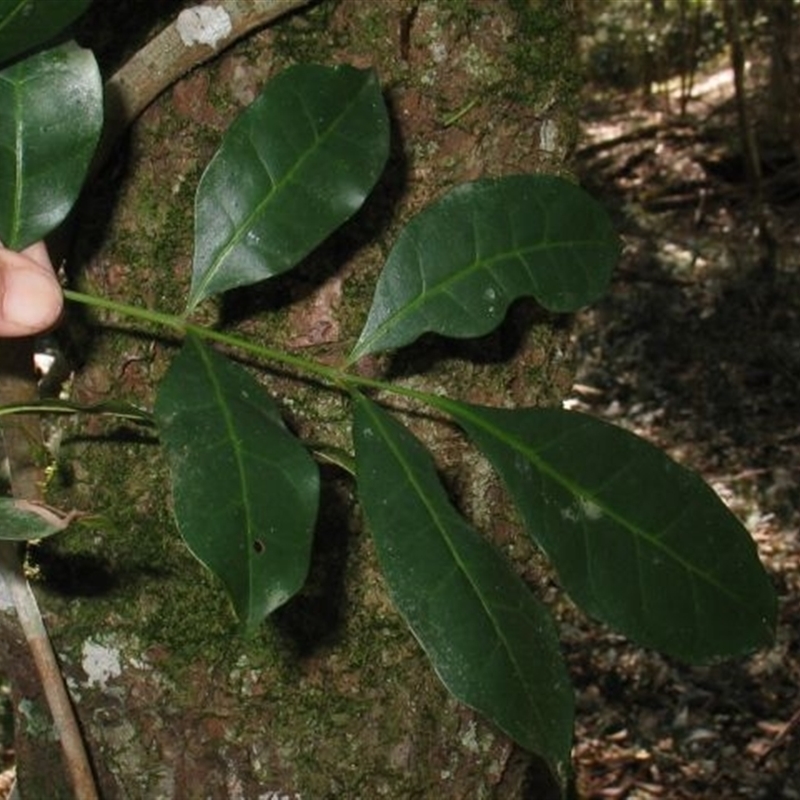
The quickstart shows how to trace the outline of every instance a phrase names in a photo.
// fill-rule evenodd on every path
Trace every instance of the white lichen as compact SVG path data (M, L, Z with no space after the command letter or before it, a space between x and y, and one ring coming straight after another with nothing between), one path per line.
M198 44L204 44L216 49L218 43L231 33L232 26L229 14L221 6L196 6L181 11L176 21L176 29L184 45L188 47Z
M0 574L0 612L6 612L14 610L14 604L10 589L7 585L5 580Z
M556 152L559 145L560 133L558 124L552 118L547 118L542 122L539 133L539 149L543 152L551 154Z
M603 518L603 512L602 508L591 500L585 497L581 497L579 500L580 506L584 516L588 521L597 521Z
M99 642L88 639L83 643L81 665L87 677L87 684L90 688L94 686L105 689L109 680L120 676L122 672L119 649L107 643Z
M589 498L583 496L579 496L575 505L563 507L560 511L561 518L568 522L577 523L595 522L601 520L604 515L603 509Z

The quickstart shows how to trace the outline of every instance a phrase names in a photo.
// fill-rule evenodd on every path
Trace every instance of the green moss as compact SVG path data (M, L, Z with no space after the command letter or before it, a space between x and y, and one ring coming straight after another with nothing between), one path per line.
M48 709L36 701L24 698L19 701L18 709L25 733L34 738L56 741L57 735Z
M365 14L361 17L359 27L357 33L359 40L363 42L373 44L389 40L391 37L390 26L392 21L390 15L386 14L386 9L379 4L375 4L367 9Z
M303 14L289 19L284 23L277 24L274 28L275 35L273 51L278 59L287 63L326 63L328 51L336 46L330 34L331 22L337 3L333 1L316 4L305 10Z
M481 9L477 7L473 0L440 0L440 5L450 17L454 23L467 28L485 12Z
M236 625L229 605L220 587L186 549L170 516L165 465L154 446L104 442L72 445L65 443L66 454L81 460L79 481L67 490L51 488L52 502L72 501L84 509L104 515L90 524L77 524L64 533L43 542L32 551L30 561L38 572L38 585L47 591L76 644L105 630L111 619L119 632L134 634L144 652L154 646L168 650L172 656L170 663L187 665L199 657L223 658Z
M174 312L182 312L189 289L190 277L187 260L193 251L194 196L205 164L218 143L217 138L208 132L198 131L197 160L182 171L149 167L140 171L136 183L124 189L111 255L126 271L128 280L126 301ZM144 154L150 146L156 146L153 136L145 134L140 145ZM172 123L166 122L167 130Z
M575 108L583 74L577 57L577 44L573 14L562 0L507 0L510 8L517 14L518 24L513 59L518 71L519 80L512 89L512 95L518 100L535 106L549 102L554 96L571 111Z

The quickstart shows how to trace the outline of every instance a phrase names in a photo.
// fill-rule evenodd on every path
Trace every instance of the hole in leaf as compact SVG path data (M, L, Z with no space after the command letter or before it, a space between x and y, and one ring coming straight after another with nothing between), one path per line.
M263 553L265 549L264 543L260 539L256 539L253 543L253 548L254 552L258 555Z

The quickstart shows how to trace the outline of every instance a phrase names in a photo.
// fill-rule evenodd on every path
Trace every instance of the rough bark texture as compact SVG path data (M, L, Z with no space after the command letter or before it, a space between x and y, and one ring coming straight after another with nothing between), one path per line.
M32 548L28 560L38 575L37 592L76 704L104 799L173 798L540 798L536 765L487 723L449 698L390 604L346 479L328 474L311 578L305 591L272 619L255 640L241 640L221 590L184 549L170 517L165 465L155 443L137 431L90 419L75 427L61 423L60 472L49 488L52 502L95 512L103 519ZM124 153L100 176L81 214L82 236L71 268L77 281L94 291L169 311L183 308L189 280L193 190L225 127L272 75L296 60L376 67L395 123L393 154L384 178L360 214L289 276L232 295L205 314L277 345L310 349L331 360L346 352L365 317L377 272L399 229L415 211L456 183L487 175L562 169L574 135L575 58L566 0L401 0L324 2L251 37L208 66L189 75L143 114ZM412 383L483 402L522 405L558 402L571 378L557 321L523 303L495 335L457 346L433 340L375 368ZM176 345L90 327L73 318L71 328L82 363L72 390L84 403L120 396L148 406ZM504 548L527 578L548 587L491 473L449 429L426 424L417 430L429 440L466 513ZM8 615L2 614L2 667L14 680L20 783L24 800L67 798L48 748L49 727L28 722L37 691L26 676L25 650ZM264 380L297 428L329 441L347 442L347 417L341 401L274 374ZM36 783L46 773L47 790Z

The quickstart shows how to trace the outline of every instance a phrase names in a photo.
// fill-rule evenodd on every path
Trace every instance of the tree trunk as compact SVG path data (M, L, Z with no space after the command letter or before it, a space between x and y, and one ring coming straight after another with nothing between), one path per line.
M771 35L768 119L768 127L777 143L789 143L794 149L796 156L800 160L800 145L797 140L800 135L800 110L797 103L797 82L795 78L792 58L794 34L794 5L792 0L772 0L767 5L767 10Z
M171 522L165 462L149 433L92 419L60 424L59 468L49 487L51 503L97 514L96 520L30 548L28 561L41 607L74 702L104 800L219 798L546 798L538 765L480 717L449 698L389 600L347 479L332 471L326 479L311 576L305 590L247 640L238 636L223 592L186 551ZM379 267L400 229L413 213L457 183L488 175L562 170L575 138L574 107L578 60L570 23L571 3L482 0L466 3L438 0L322 2L259 32L178 83L143 114L127 146L95 180L80 213L80 240L70 268L73 280L98 293L172 312L184 307L191 265L193 191L230 120L250 102L269 77L298 60L376 67L393 118L393 152L384 178L360 214L288 276L226 297L218 321L275 346L315 348L323 359L346 353L363 322ZM500 331L475 343L432 344L390 364L397 376L478 402L523 405L557 403L572 382L563 333L545 313L525 304L516 307ZM72 319L68 327L81 364L71 390L81 403L121 397L151 408L155 386L175 352L175 341L156 341ZM52 730L28 671L25 648L10 612L2 614L1 668L14 682L19 783L23 800L72 796L53 756ZM540 567L521 536L494 477L449 429L440 429L432 445L467 514L508 552L525 576L535 582ZM296 428L347 445L347 418L339 400L270 373L263 379ZM108 31L91 30L104 48Z
M738 125L743 158L745 165L752 213L757 229L757 235L762 247L759 269L768 288L773 281L776 273L777 243L770 224L768 210L764 196L764 186L760 150L747 93L745 78L745 54L742 33L743 15L740 0L736 0L724 6L724 15L729 44L731 51L731 63L733 68Z

